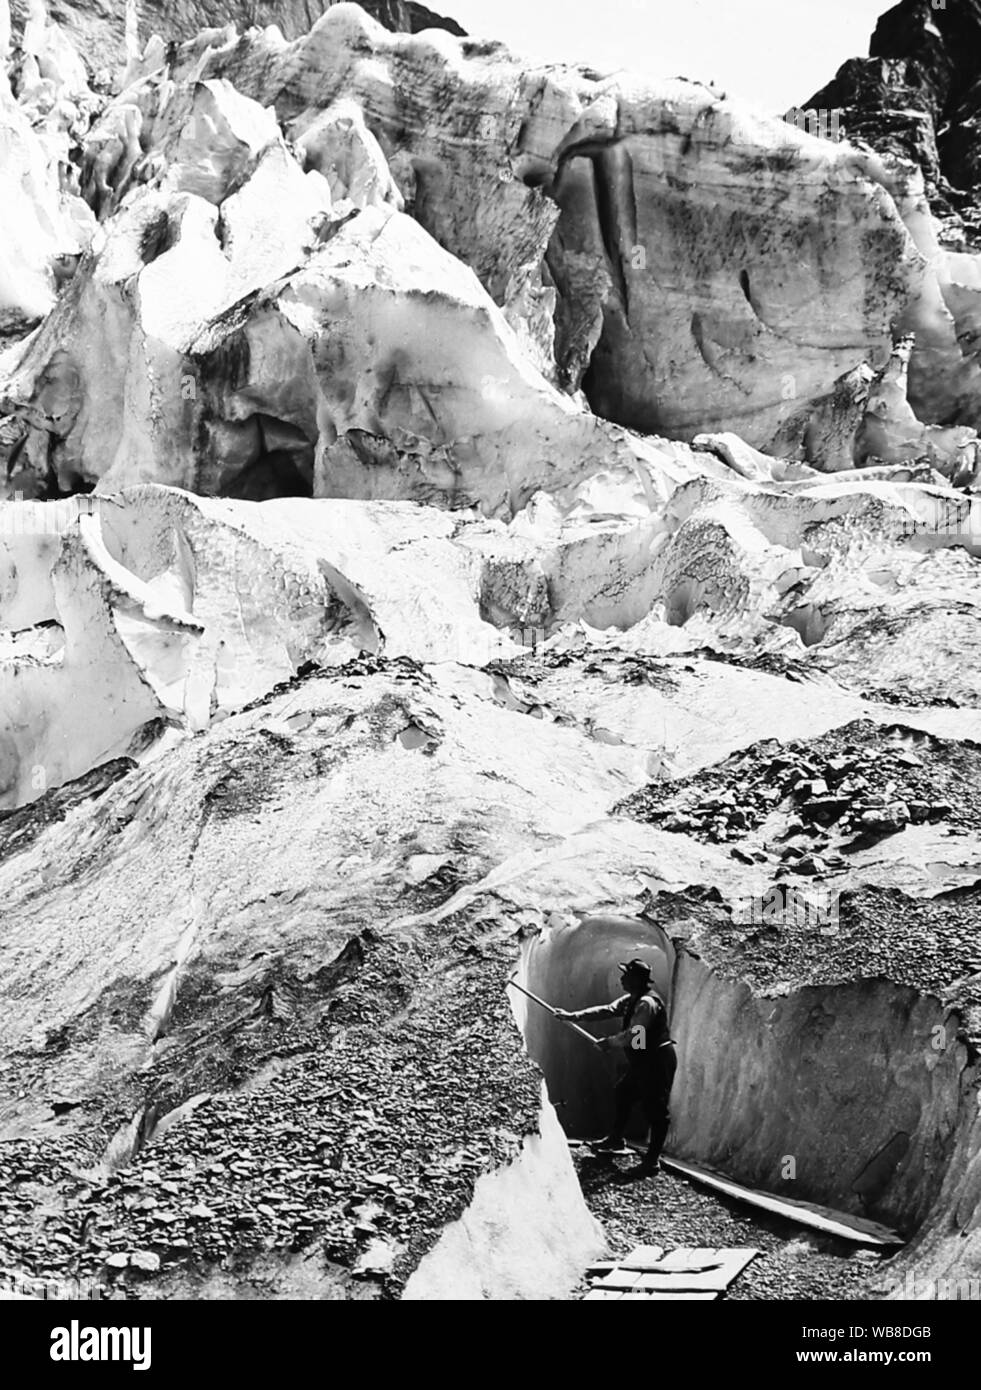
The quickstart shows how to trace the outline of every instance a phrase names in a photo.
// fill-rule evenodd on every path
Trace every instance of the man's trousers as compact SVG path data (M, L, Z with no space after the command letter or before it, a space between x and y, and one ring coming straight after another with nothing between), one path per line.
M674 1045L659 1046L641 1061L631 1061L626 1072L617 1083L615 1089L615 1112L613 1135L623 1138L634 1106L640 1105L650 1126L649 1162L658 1157L662 1149L670 1124L669 1101L677 1065L677 1061Z

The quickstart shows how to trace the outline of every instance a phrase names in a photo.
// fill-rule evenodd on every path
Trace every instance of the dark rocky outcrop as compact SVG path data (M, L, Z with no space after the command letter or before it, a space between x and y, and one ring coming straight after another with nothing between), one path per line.
M879 19L870 44L870 57L847 60L830 83L811 97L804 107L839 111L849 139L862 139L879 151L911 160L923 170L928 192L940 211L961 213L969 240L977 241L981 225L974 203L981 179L981 0L958 0L948 6L926 0L903 0Z

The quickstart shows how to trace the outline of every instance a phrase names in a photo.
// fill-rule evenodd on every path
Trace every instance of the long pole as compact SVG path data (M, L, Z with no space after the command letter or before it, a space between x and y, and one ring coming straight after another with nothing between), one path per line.
M521 986L512 977L507 983L548 1011L554 1017L558 1017L555 1008L535 994ZM559 1021L564 1023L589 1042L596 1048L599 1041L590 1033L571 1020L559 1017Z

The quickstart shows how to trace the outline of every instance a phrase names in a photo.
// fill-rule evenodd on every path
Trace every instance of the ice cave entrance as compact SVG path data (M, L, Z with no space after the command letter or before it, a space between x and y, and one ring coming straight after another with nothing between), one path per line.
M879 976L755 992L745 980L716 971L693 951L676 949L663 930L644 918L599 914L568 922L557 919L524 944L517 982L557 1007L574 1010L609 1001L620 994L619 963L638 956L650 963L656 988L669 1007L671 1033L678 1043L679 1074L672 1095L668 1153L716 1171L750 1188L879 1222L909 1236L935 1206L955 1155L957 1137L976 1114L976 1066L960 1033L960 1016L935 995ZM528 1052L544 1074L550 1099L569 1138L589 1138L609 1132L613 1116L613 1086L621 1064L617 1052L602 1053L540 1006L510 989L512 1006ZM617 1019L588 1024L595 1037L617 1031ZM645 1139L644 1116L637 1110L627 1137Z
M669 1007L674 953L666 934L656 925L634 917L598 915L546 928L526 946L518 982L554 1006L572 1010L608 1002L621 994L619 963L638 957L650 964L656 988ZM617 1054L600 1052L534 1002L510 990L512 1005L529 1054L543 1071L550 1098L569 1138L597 1137L609 1131L613 1116L613 1085L619 1072ZM598 1037L615 1032L622 1026L614 1020L589 1023L588 1030ZM634 1118L634 1138L644 1138L643 1119L638 1113Z

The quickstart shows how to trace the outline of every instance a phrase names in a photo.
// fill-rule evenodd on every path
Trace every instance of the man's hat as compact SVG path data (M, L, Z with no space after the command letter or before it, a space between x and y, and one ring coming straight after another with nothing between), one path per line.
M641 974L649 981L652 973L650 965L637 957L627 962L619 964L619 968L623 974Z

